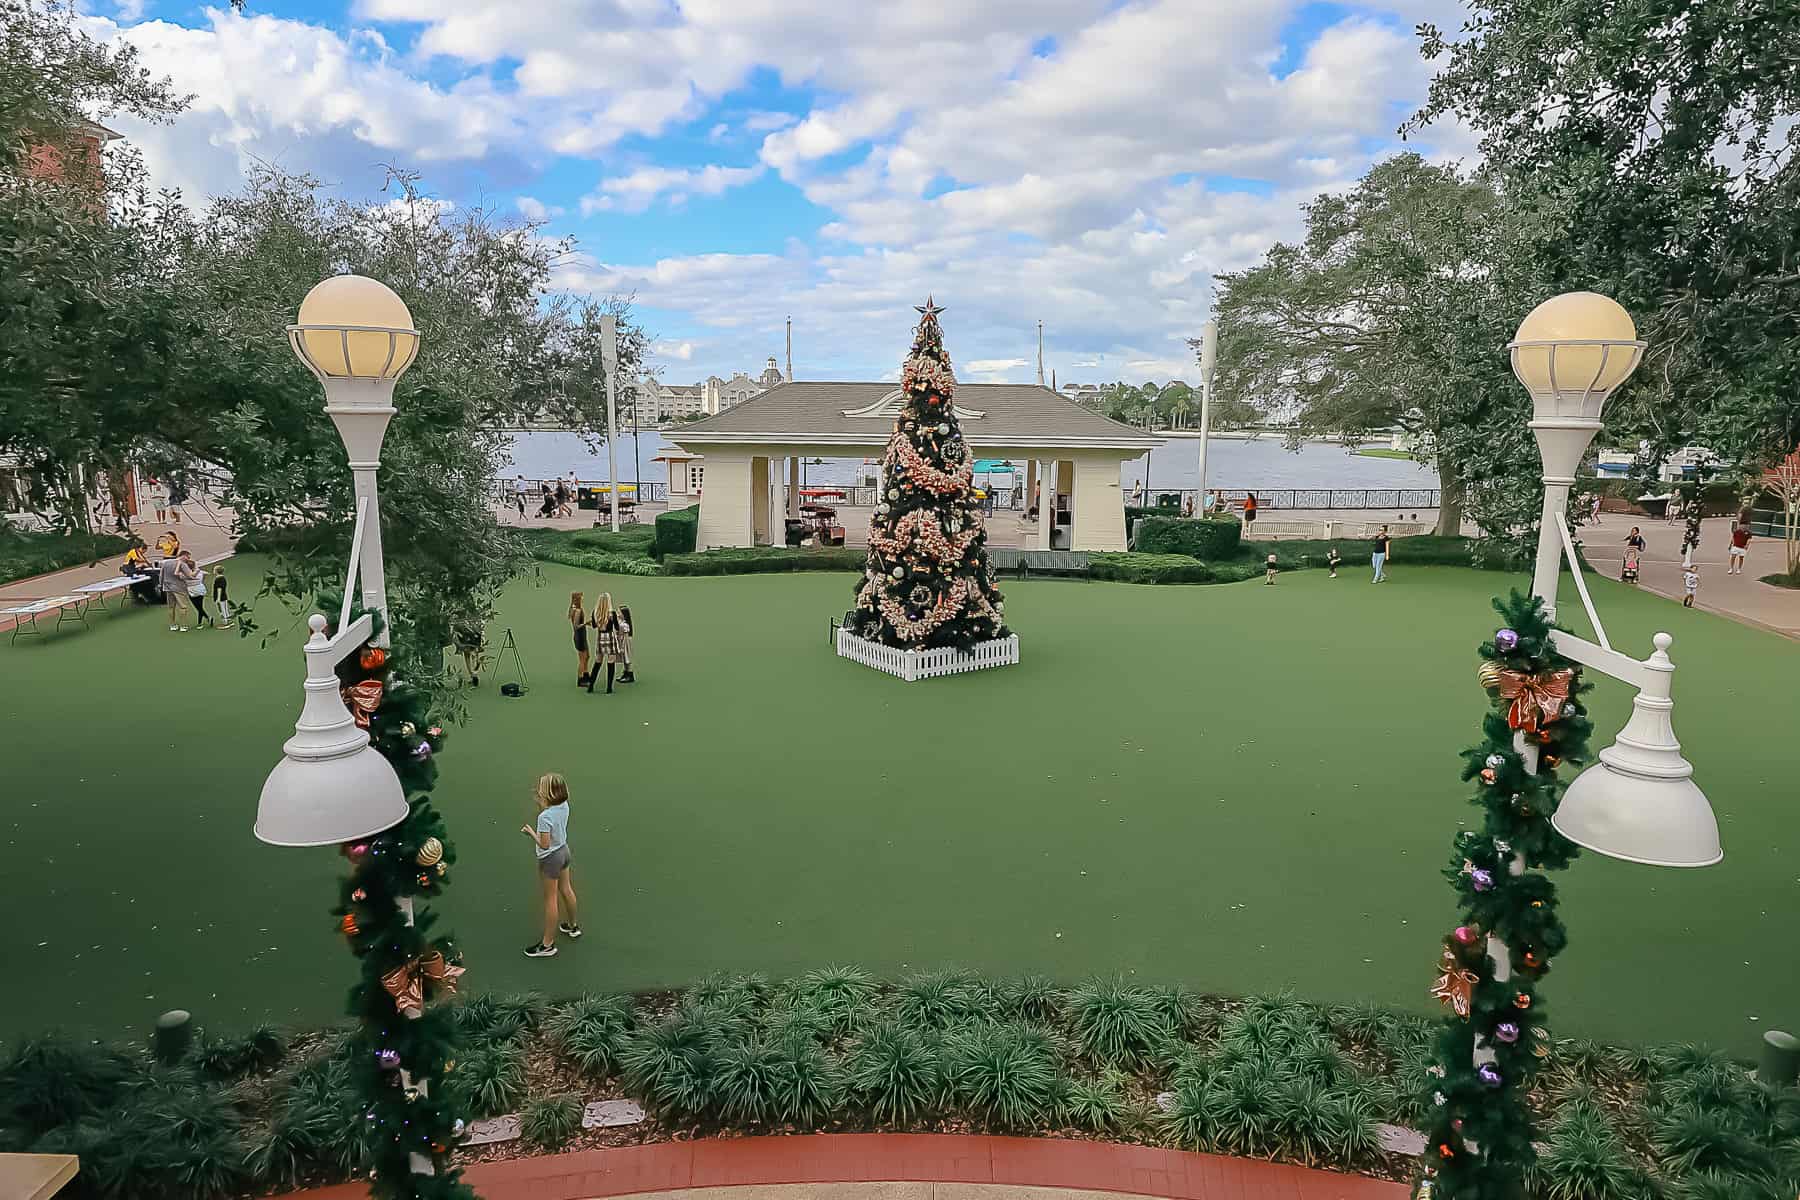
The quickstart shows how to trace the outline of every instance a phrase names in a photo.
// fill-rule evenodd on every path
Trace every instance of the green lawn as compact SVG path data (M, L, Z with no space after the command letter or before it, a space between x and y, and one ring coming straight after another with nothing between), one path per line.
M1313 1000L1369 999L1421 1009L1453 898L1439 875L1454 828L1471 817L1456 753L1473 738L1483 705L1472 648L1494 624L1487 600L1507 575L1399 566L1390 586L1369 587L1363 569L1285 575L1277 586L1144 587L1058 581L1011 585L1007 612L1024 640L1019 667L908 685L832 657L825 620L847 607L848 575L607 580L637 615L641 682L613 697L576 692L562 611L573 586L594 594L602 579L557 566L509 591L504 609L532 671L530 696L508 701L485 683L443 755L439 794L462 855L441 913L465 946L472 988L558 992L681 984L716 969L789 972L828 962L858 962L885 973L954 962L994 973L1039 970L1070 979L1105 970L1232 993L1288 987ZM157 614L137 610L77 632L2 647L8 858L0 882L0 960L8 965L0 1035L47 1026L140 1033L159 1010L185 1006L216 1027L333 1019L354 972L327 910L338 860L330 851L275 850L250 836L257 795L301 702L298 620L267 650L224 633L168 634ZM1641 653L1659 626L1677 633L1677 728L1722 819L1728 858L1709 871L1659 871L1587 856L1564 876L1571 944L1546 992L1561 1029L1624 1040L1704 1039L1743 1052L1763 1029L1794 1025L1800 973L1789 944L1800 873L1786 855L1795 774L1791 693L1800 646L1597 579L1593 585L1616 642ZM590 935L552 961L527 961L536 885L521 825L535 774L552 768L571 777L576 878ZM1603 682L1595 707L1607 739L1628 712L1625 689ZM247 595L254 566L240 559L232 578Z

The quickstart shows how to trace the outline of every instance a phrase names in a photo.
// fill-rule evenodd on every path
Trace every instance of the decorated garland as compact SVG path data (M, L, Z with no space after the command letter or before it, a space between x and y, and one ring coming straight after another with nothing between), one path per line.
M1492 700L1482 744L1465 751L1464 780L1476 783L1472 802L1485 812L1481 830L1458 833L1445 874L1457 893L1461 921L1445 939L1431 993L1447 1006L1427 1103L1427 1146L1413 1196L1421 1200L1518 1200L1537 1136L1527 1098L1549 1040L1538 984L1566 943L1554 886L1542 871L1566 868L1578 851L1550 825L1564 785L1556 773L1560 765L1585 761L1591 727L1581 696L1587 689L1577 666L1555 653L1541 600L1515 592L1493 604L1505 623L1482 648L1478 679Z
M883 491L871 522L866 570L844 624L850 633L891 646L913 649L954 647L967 651L978 642L1006 636L1001 595L993 584L981 506L973 488L972 455L962 436L954 402L956 383L937 320L940 309L928 300L900 377L904 400L883 460Z
M360 1022L352 1042L353 1081L361 1100L364 1142L371 1158L371 1194L379 1200L472 1200L474 1192L461 1182L450 1156L465 1126L451 1111L440 1082L453 1065L457 1033L450 1013L429 1001L454 992L463 969L452 939L431 936L435 918L417 902L436 896L448 885L456 854L442 818L429 801L445 731L428 718L429 696L396 676L391 655L371 639L338 667L345 702L375 748L392 764L409 799L409 816L393 827L340 848L351 868L341 882L336 925L362 963L361 978L350 992L349 1011ZM375 637L381 632L381 616L375 613Z

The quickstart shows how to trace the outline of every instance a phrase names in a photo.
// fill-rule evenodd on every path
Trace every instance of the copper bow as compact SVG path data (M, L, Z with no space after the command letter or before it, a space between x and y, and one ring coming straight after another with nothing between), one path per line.
M368 729L373 714L380 708L384 686L382 680L366 680L341 688L341 695L355 722L360 728Z
M1453 951L1446 946L1439 961L1442 972L1431 988L1430 994L1450 1007L1460 1017L1467 1019L1471 1010L1473 991L1478 978L1475 973L1464 968Z
M448 963L441 952L433 950L382 975L382 985L394 998L397 1010L409 1018L416 1018L422 1015L424 1006L424 986L427 981L449 993L456 992L456 981L466 968Z
M1536 675L1510 670L1501 670L1498 687L1501 698L1513 700L1508 715L1509 726L1531 733L1559 718L1564 703L1569 697L1575 673L1572 668L1563 668Z

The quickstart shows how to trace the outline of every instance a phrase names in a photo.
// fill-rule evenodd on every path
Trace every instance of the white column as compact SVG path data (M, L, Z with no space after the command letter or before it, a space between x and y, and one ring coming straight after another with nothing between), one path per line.
M1207 458L1210 422L1210 402L1216 365L1217 329L1216 321L1207 321L1203 331L1201 358L1201 398L1198 463L1198 493L1195 510L1201 517L1205 515L1204 501L1207 489Z
M1040 485L1041 491L1039 541L1041 549L1052 549L1052 534L1055 524L1056 509L1057 463L1053 458L1045 461L1040 470Z
M789 517L798 518L801 500L800 493L800 455L789 456L787 505L786 512Z

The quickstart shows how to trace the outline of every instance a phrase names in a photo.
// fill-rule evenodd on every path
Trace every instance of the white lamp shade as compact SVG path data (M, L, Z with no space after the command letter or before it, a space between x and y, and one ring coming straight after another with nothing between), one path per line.
M1604 399L1630 375L1640 361L1644 345L1637 341L1635 326L1625 309L1608 297L1586 291L1561 294L1539 304L1523 321L1511 346L1513 371L1533 397L1539 418L1560 416L1598 419Z
M293 847L332 845L370 836L392 827L407 817L409 810L402 786L391 764L365 741L359 750L332 759L284 757L271 773L262 789L254 830L257 839L275 845Z
M405 303L385 284L364 276L338 275L320 282L305 296L290 335L296 353L315 371L326 377L395 380L413 363L420 338Z
M1600 755L1600 760L1569 785L1552 820L1559 833L1580 846L1608 856L1646 865L1673 867L1699 867L1717 864L1723 856L1717 820L1706 798L1689 774L1670 777L1637 774L1618 768L1613 747Z

